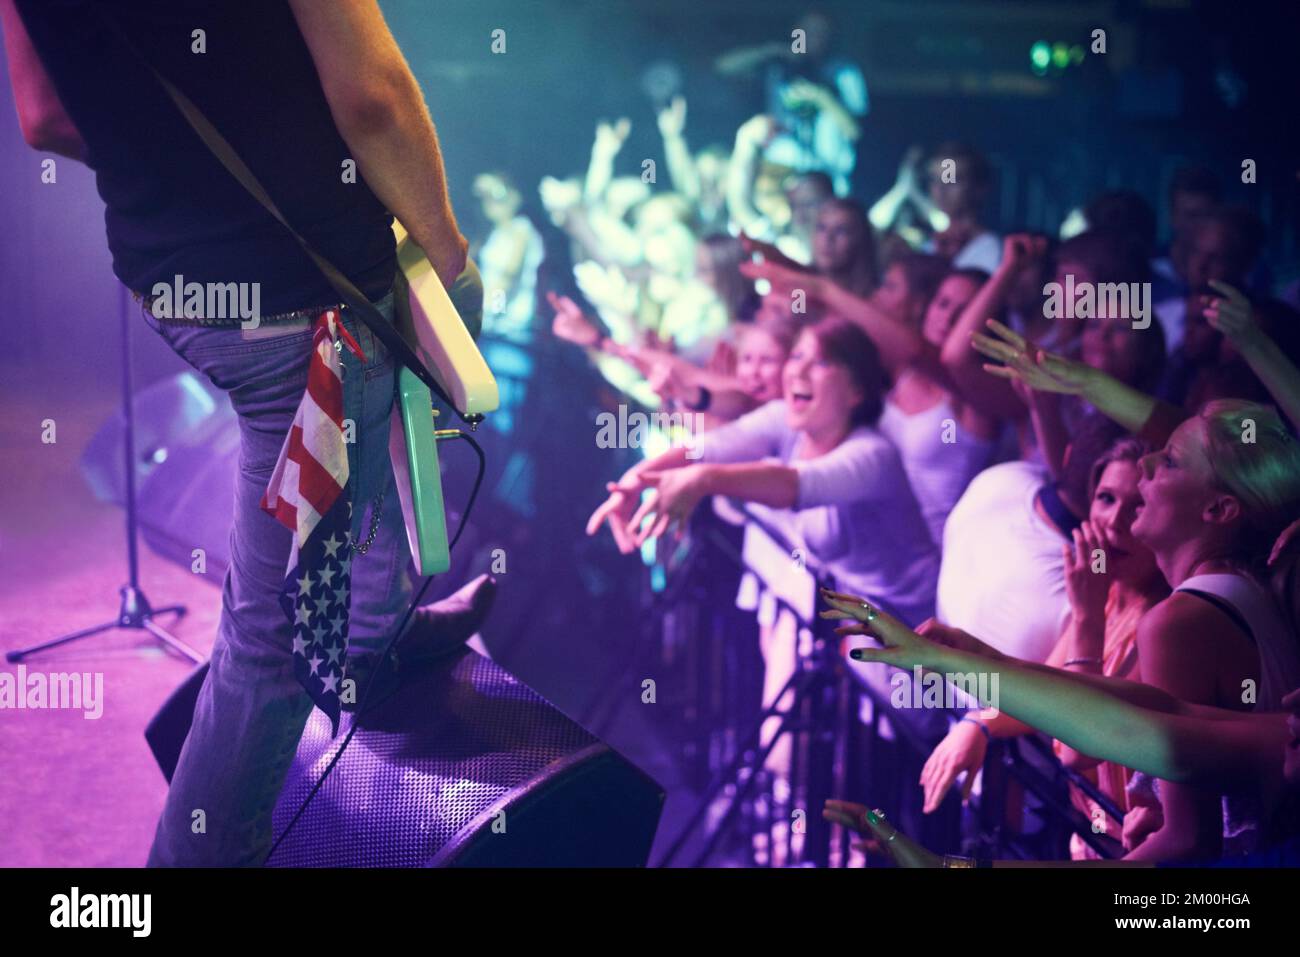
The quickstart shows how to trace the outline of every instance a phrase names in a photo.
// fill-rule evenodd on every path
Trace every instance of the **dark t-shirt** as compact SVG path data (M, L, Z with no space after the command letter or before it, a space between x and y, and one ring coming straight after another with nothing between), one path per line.
M266 212L207 150L153 76L103 20L96 8L107 11L160 73L182 90L235 148L286 217L314 247L374 301L386 294L394 277L395 255L390 216L357 172L353 183L344 182L344 162L351 156L333 121L310 54L285 0L18 0L18 9L67 112L82 135L106 210L106 225L114 272L129 288L148 296L157 282L258 282L262 315L336 302L339 298L287 231ZM193 52L195 30L203 30L207 52Z

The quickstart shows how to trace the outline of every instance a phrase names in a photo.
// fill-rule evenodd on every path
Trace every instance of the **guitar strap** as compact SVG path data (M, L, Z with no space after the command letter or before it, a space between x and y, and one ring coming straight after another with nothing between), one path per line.
M401 364L409 369L449 408L464 422L469 422L397 330L347 277L314 249L308 241L288 222L252 172L233 148L192 101L154 67L101 5L95 5L111 29L156 78L198 136L222 165L293 237L344 301Z

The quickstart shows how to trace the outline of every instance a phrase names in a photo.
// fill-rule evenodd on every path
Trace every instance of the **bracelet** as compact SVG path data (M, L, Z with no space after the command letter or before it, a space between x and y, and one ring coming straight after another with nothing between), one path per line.
M1098 657L1081 657L1068 660L1064 663L1063 667L1068 668L1075 665L1093 665L1100 668L1102 665L1102 660Z
M983 733L987 740L991 741L991 733L984 722L969 716L963 716L958 723L967 722L971 723L978 727Z

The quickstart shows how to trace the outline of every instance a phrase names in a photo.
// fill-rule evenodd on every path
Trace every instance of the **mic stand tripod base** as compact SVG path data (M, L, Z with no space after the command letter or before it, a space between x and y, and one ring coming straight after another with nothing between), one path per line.
M74 632L36 646L6 653L6 662L18 662L39 652L113 629L138 629L147 631L158 640L197 664L205 660L197 651L178 639L152 619L157 615L174 614L179 618L188 613L184 605L173 605L153 610L141 589L129 584L120 588L121 602L118 617L111 621Z

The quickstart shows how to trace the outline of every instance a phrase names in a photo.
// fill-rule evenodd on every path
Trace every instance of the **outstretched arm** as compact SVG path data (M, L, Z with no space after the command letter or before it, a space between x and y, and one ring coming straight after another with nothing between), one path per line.
M857 624L840 627L840 634L871 635L885 646L858 648L852 654L857 660L880 661L906 669L917 666L940 673L995 672L998 676L998 702L983 701L1068 744L1075 750L1168 780L1222 788L1239 784L1255 788L1280 772L1282 749L1288 737L1283 714L1259 715L1189 707L1158 690L1117 679L1069 673L1004 657L993 659L924 639L881 610L864 608L861 598L823 591L823 598L833 609L822 617L854 620Z
M1163 446L1169 435L1188 414L1177 407L1132 388L1104 372L1081 362L1041 350L1001 323L991 319L985 324L990 334L978 333L971 338L974 351L1000 364L984 364L984 371L1003 380L1017 380L1036 392L1079 395L1109 418L1157 448Z

